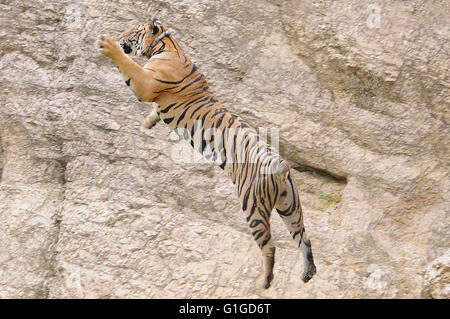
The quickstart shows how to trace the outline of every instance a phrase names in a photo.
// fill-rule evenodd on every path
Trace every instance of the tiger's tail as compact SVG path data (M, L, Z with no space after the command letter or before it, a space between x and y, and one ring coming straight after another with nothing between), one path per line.
M290 170L290 166L288 163L288 162L281 158L280 157L276 163L275 161L275 165L274 172L279 178L281 185L284 185L285 183Z

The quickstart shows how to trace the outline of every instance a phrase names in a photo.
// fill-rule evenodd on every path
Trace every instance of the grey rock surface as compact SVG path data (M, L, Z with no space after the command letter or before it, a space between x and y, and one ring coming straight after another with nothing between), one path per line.
M128 1L2 0L0 8L0 298L227 298L449 298L448 256L450 228L449 217L449 23L450 7L447 1L330 1L276 0ZM117 69L97 51L97 42L102 33L116 37L133 23L146 21L156 16L172 29L183 48L205 74L221 102L257 127L279 128L281 151L294 168L305 212L305 221L313 246L318 273L306 286L301 280L301 258L276 212L272 218L277 254L273 286L267 290L260 289L262 259L245 223L232 183L219 168L203 163L180 163L173 159L180 145L161 122L149 131L140 124L153 106L139 103L123 82Z

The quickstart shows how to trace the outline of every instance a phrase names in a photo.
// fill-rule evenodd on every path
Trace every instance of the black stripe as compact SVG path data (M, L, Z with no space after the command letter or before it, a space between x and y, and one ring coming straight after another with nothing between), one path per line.
M155 79L158 81L162 83L169 84L179 84L183 82L183 81L189 77L197 70L197 65L196 67L195 63L191 71L191 72L182 79L179 81L166 81L158 79Z
M232 126L234 122L237 117L236 115L232 114L231 117L228 122L228 127L231 127Z
M271 238L271 234L269 233L265 240L263 242L261 246L261 248L265 246Z
M182 114L180 116L177 121L177 125L176 123L177 127L181 121L182 121L186 114L186 112L190 109L186 108Z
M245 192L244 197L242 203L242 210L245 211L246 211L249 197L250 193L250 187L248 187L246 193Z
M177 52L178 57L179 56L179 52L177 47L174 42L170 36L170 35L166 37L172 42L172 43Z
M219 119L215 126L217 128L220 126L226 113L222 114L222 115Z
M256 219L252 221L251 220L250 226L249 224L250 228L253 228L264 222L261 221L263 220Z
M193 100L184 106L184 107L188 107L190 105L194 103L201 102L205 101L208 97L204 97L202 100L202 97L200 97L198 98Z
M166 109L159 111L162 113L167 113L173 106L177 104L178 103L175 103L171 104L165 108Z
M183 87L179 90L174 93L177 93L181 92L190 86L197 82L203 78L203 75L200 74L200 76L196 78L196 79L192 81L188 84Z
M254 239L257 240L264 234L264 231L260 230L256 230L258 231L253 232ZM258 233L259 233L256 237L254 236Z
M167 91L170 90L177 88L179 87L177 86L173 86L175 87L166 88L162 90L153 92L153 93L157 94L158 93L162 93Z
M289 212L292 208L292 206L289 206L286 210L282 210L276 209L278 213L282 216L289 216L291 215L293 211Z
M192 104L198 101L201 102L205 100L201 95L200 97L199 97L195 99L190 101L188 100L179 105L174 108L174 110L180 108L182 106L187 107ZM188 103L185 105L183 104Z
M173 120L175 118L171 117L173 118L168 118L162 120L167 124L170 124Z
M204 106L211 103L212 102L207 101L209 102L206 102L202 104L195 109L191 115L191 117L199 110Z
M225 159L222 163L222 164L219 165L219 166L223 171L227 162L226 161L226 157L225 155Z

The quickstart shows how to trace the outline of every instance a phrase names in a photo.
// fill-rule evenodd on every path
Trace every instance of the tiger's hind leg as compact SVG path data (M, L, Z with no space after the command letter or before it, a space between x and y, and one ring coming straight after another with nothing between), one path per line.
M261 250L262 255L263 259L264 277L263 282L263 288L267 289L269 288L274 277L273 271L275 260L275 253L276 249L273 245L273 242L270 229L270 225L262 223L257 224L258 220L256 219L249 223L249 225L253 236L258 245Z
M273 271L275 260L275 248L273 244L270 227L270 213L273 208L268 209L260 203L251 203L251 207L244 209L244 213L246 214L248 223L254 239L261 250L263 259L264 276L263 285L265 289L269 288L274 277Z
M302 252L303 268L302 280L306 283L311 279L316 272L316 267L314 263L310 241L307 237L303 221L303 217L301 205L296 185L289 174L286 180L284 187L275 207L289 231L295 242Z

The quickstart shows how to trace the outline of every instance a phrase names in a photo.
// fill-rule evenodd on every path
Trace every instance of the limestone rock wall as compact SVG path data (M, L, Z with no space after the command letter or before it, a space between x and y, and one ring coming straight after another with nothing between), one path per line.
M445 1L330 1L274 0L130 1L1 0L0 9L0 298L189 298L193 297L360 298L449 298L449 111L449 4ZM280 129L280 150L294 167L304 207L306 228L312 241L318 274L306 285L301 282L301 257L276 213L272 217L277 252L274 284L268 291L260 288L262 257L247 228L232 184L219 168L203 163L176 163L173 156L179 145L162 122L149 131L140 125L152 105L139 103L123 82L116 68L96 50L100 34L117 36L133 23L146 21L156 16L173 30L178 41L205 74L221 101L255 126Z

